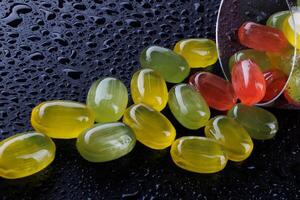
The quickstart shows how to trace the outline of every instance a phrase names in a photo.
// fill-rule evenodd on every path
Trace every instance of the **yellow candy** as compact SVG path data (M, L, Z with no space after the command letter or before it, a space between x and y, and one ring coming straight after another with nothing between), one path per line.
M176 135L176 130L167 118L163 115L157 111L150 107L143 104L136 104L138 105L133 105L127 109L124 115L123 120L124 123L131 127L135 134L137 140L143 144L153 149L164 149L168 147L172 144L175 139Z
M242 161L249 157L253 149L253 143L247 131L236 121L232 118L225 116L218 116L211 119L208 123L205 128L205 133L206 137L214 139L220 143L223 147L228 156L228 159L234 161Z
M174 48L174 52L184 57L188 63L191 68L204 68L209 66L215 64L218 58L218 56L215 42L211 40L207 39L186 39L180 41L176 44Z
M44 133L53 138L67 139L76 138L80 133L86 129L91 127L94 123L94 116L90 109L89 109L83 104L71 101L66 101L56 100L54 101L47 101L42 103L37 106L32 110L31 119L31 123L33 127L36 131Z
M47 136L43 134L34 132L29 132L27 133L23 133L17 134L4 140L0 142L0 177L9 179L13 179L25 177L31 175L40 171L46 167L54 160L55 154L55 145L51 139Z
M300 12L294 12L294 13L286 18L283 24L283 31L287 39L290 43L292 45L298 49L300 49ZM296 33L296 42L295 39L295 31Z
M142 103L146 104L158 111L161 111L166 105L168 101L168 92L167 88L166 83L160 74L151 69L144 69L137 71L133 76L131 82L131 90L132 98L135 104Z
M203 137L186 136L188 137L182 137L178 139L172 144L171 151L171 156L176 165L186 170L199 173L214 173L220 171L225 167L228 160L225 152L224 154L222 147L216 141Z

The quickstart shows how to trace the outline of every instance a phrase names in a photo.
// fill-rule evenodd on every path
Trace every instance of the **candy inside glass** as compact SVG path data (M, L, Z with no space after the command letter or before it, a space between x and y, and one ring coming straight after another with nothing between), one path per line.
M243 23L247 21L251 21L256 22L261 24L265 24L268 18L273 14L280 11L288 10L292 13L296 8L297 2L299 0L222 0L220 5L216 28L216 39L219 57L220 66L226 79L230 81L231 77L229 67L228 65L230 57L238 51L247 48L241 45L238 40L236 33L238 29ZM284 91L287 85L287 82L282 91L275 97L269 101L262 103L256 104L262 106L272 106L284 108L299 108L288 104L284 99L280 97ZM288 82L293 72L296 60L296 47L294 50L294 57L289 77L287 81Z

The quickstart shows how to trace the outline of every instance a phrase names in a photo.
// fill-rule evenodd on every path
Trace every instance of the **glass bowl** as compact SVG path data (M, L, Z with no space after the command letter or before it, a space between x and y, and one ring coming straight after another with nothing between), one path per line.
M228 63L231 56L235 54L238 50L247 49L247 48L241 45L238 40L237 35L237 30L244 22L249 21L255 22L261 24L265 24L268 18L273 14L277 12L282 11L289 10L291 13L294 12L297 7L297 0L222 0L220 5L216 27L216 40L219 58L220 65L223 73L226 79L230 81L231 76ZM280 93L275 97L269 101L262 103L256 105L263 106L272 106L286 108L293 108L300 109L300 108L289 104L285 99L281 97L294 70L296 62L296 48L294 48L294 52L293 61L288 79L284 87Z

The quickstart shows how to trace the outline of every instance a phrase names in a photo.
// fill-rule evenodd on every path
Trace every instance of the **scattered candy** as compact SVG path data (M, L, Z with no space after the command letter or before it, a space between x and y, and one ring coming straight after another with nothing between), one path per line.
M229 67L230 71L231 71L235 63L239 62L240 61L250 59L256 63L257 63L259 67L262 71L266 71L272 69L272 64L267 55L263 52L258 51L251 49L246 49L248 50L243 50L239 51L232 56L229 61Z
M177 120L185 127L189 129L198 129L202 127L206 124L210 117L210 111L208 106L206 102L202 96L195 89L189 85L185 84L180 84L175 86L170 90L169 95L169 99L168 104L171 111Z
M47 101L42 103L37 106L32 110L31 119L31 123L34 129L38 132L43 133L53 138L66 139L76 138L81 132L90 127L94 124L94 116L91 110L89 109L83 104L71 101L66 101L57 100L53 101Z
M189 136L185 136L187 137L182 137L178 139L172 144L171 151L171 156L175 164L181 168L192 172L201 173L214 173L220 171L225 168L228 159L226 154L223 150L221 146L214 140L203 137Z
M126 86L119 80L115 78L108 77L108 78L101 79L94 82L89 90L86 102L88 107L91 109L95 116L95 121L100 122L115 122L119 120L123 115L126 109L128 102L128 94Z
M204 68L209 66L215 64L218 58L218 56L215 42L209 39L187 39L179 41L174 48L174 52L184 57L188 63L191 68Z
M54 160L56 148L52 140L47 136L41 133L33 132L23 133L17 134L6 139L0 142L0 177L8 179L15 179L24 177L29 176L38 172L45 168Z
M224 111L228 110L238 101L231 83L225 80L220 77L208 72L199 72L201 73L197 73L190 77L189 82L189 84L195 87L202 95L210 107L211 107L217 110Z
M283 33L279 30L278 29L267 26L262 25L252 22L245 22L239 29L238 34L239 40L241 44L249 48L251 48L260 51L277 52L281 52L285 50L288 46L288 42Z
M253 106L252 107L241 104L237 104L229 111L227 115L233 118L241 124L247 131L251 138L261 140L265 140L270 139L274 137L278 130L278 123L276 117L271 113L261 108Z
M140 57L140 62L142 67L145 68L150 68L160 73L167 82L174 83L179 83L181 82L189 75L190 71L189 65L183 57L173 52L172 50L165 48L157 46L152 46L143 50Z
M245 129L236 121L232 118L225 116L218 116L211 119L208 123L205 128L205 133L206 137L214 139L220 143L224 148L228 156L228 159L234 161L242 161L249 157L252 151L253 147L253 143L249 135Z
M131 80L131 93L133 101L135 104L142 103L146 104L158 111L160 111L164 109L168 101L168 90L166 84L164 80L158 73L151 69L144 69L137 71L133 76Z
M150 107L143 104L137 104L133 105L127 109L123 117L123 122L133 129L137 140L146 146L153 149L164 149L170 146L174 142L176 135L176 130L168 119L163 115L157 111Z
M288 77L290 73L293 65L294 59L296 59L296 66L300 66L300 55L298 51L296 57L294 57L295 52L293 48L288 48L285 52L279 53L273 53L267 52L267 54L274 67L282 71L283 71Z
M131 152L135 145L136 141L134 134L131 128L124 124L119 122L109 123L97 124L91 128L86 130L78 136L76 146L78 151L83 158L91 162L105 162L117 159Z
M232 84L236 94L238 97L242 102L243 103L247 105L253 105L259 102L264 98L266 91L266 82L263 74L256 63L251 60L243 60L235 64L232 70Z

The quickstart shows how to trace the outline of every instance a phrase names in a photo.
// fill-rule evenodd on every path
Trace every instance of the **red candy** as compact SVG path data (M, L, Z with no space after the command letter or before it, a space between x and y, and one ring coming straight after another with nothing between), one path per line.
M235 92L237 96L241 101L244 104L249 105L253 105L259 102L264 98L266 91L266 82L264 76L259 67L256 63L249 59L248 60L244 60L236 63L233 68L231 76L232 80L232 84Z
M241 44L247 47L252 48L259 51L276 52L280 52L287 48L288 46L288 42L284 35L280 30L270 27L254 23L255 22L246 22L239 28L238 35Z
M262 101L262 102L266 102L271 100L277 96L282 90L284 87L287 80L287 76L282 72L280 70L276 70L275 68L275 70L271 70L264 73L264 75L266 82L266 93Z
M237 98L233 89L232 84L220 77L208 72L200 72L202 73L197 73L190 77L189 82L189 84L195 87L201 94L205 99L209 106L217 110L224 111L231 109L236 102L237 102Z

